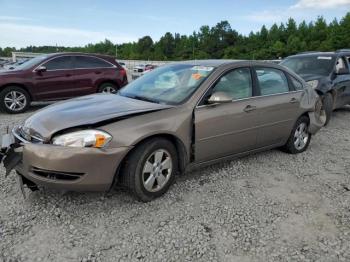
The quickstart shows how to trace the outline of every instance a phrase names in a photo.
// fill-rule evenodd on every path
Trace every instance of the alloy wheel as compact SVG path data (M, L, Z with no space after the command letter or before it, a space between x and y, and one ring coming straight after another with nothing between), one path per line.
M308 129L307 124L303 122L304 123L300 123L300 125L296 128L294 136L294 145L297 150L302 150L307 144L310 137L310 136L307 129Z
M145 189L150 192L155 192L159 191L164 188L171 176L172 170L172 160L171 156L168 151L163 149L159 149L151 154L146 161L143 168L142 175L142 181Z
M26 106L27 105L27 101L26 97L22 92L16 91L10 91L5 95L4 100L5 105L9 110L14 111L19 111L23 110Z
M110 93L114 94L118 91L112 86L106 86L102 89L102 93Z

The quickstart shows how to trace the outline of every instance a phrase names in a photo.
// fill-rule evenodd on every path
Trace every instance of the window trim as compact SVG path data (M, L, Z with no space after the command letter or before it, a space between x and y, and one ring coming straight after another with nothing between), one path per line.
M229 68L220 73L220 75L216 78L215 78L207 89L198 101L195 107L196 108L200 108L208 106L212 106L210 105L204 104L205 99L207 98L208 94L215 86L221 78L222 77L232 71L239 69L245 68L249 70L251 78L252 88L252 96L247 98L237 99L231 101L234 102L243 100L250 99L255 96L256 96L256 84L252 70L252 67L249 65L245 65L247 66L242 66L231 68Z
M94 56L90 55L85 55L74 54L70 55L64 55L56 56L42 62L32 70L33 73L37 72L37 69L41 66L51 61L52 60L63 57L71 57L73 63L73 57L75 56L79 56L90 57L102 60L103 61L112 65L112 67L100 67L82 68L77 68L73 67L72 69L61 69L47 70L46 72L60 71L71 70L81 70L101 69L106 69L117 68L117 66L110 62L106 60L99 57Z

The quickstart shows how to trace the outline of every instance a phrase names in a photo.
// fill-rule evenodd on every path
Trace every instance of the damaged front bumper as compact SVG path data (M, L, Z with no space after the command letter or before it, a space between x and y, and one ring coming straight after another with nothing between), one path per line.
M309 126L309 132L314 135L315 134L325 125L327 119L325 110L323 106L322 100L319 97L315 105L315 109L313 112L309 112L310 125Z
M113 184L116 174L120 164L130 148L128 147L101 149L93 148L79 148L55 146L50 144L36 143L29 143L19 136L14 129L11 134L2 136L1 157L0 163L3 162L7 175L14 169L20 176L23 183L30 187L34 185L57 189L67 191L106 191L110 189Z
M23 146L21 142L22 141L16 141L16 140L13 134L6 134L1 137L0 152L0 165L2 161L6 171L6 176L21 162L22 158Z

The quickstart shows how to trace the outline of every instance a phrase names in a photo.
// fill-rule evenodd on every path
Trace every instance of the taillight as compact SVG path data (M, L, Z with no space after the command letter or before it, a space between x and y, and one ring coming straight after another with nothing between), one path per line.
M119 71L121 75L122 76L126 76L126 70L123 68L122 67Z

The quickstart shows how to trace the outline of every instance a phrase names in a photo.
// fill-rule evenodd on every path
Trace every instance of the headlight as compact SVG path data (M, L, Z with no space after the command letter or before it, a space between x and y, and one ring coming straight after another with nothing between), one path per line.
M102 148L108 144L111 140L112 136L105 132L98 130L81 130L83 131L78 131L54 137L52 142L54 145L70 147L87 147Z
M318 87L319 81L317 80L311 80L313 81L308 81L307 84L308 84L314 89Z

